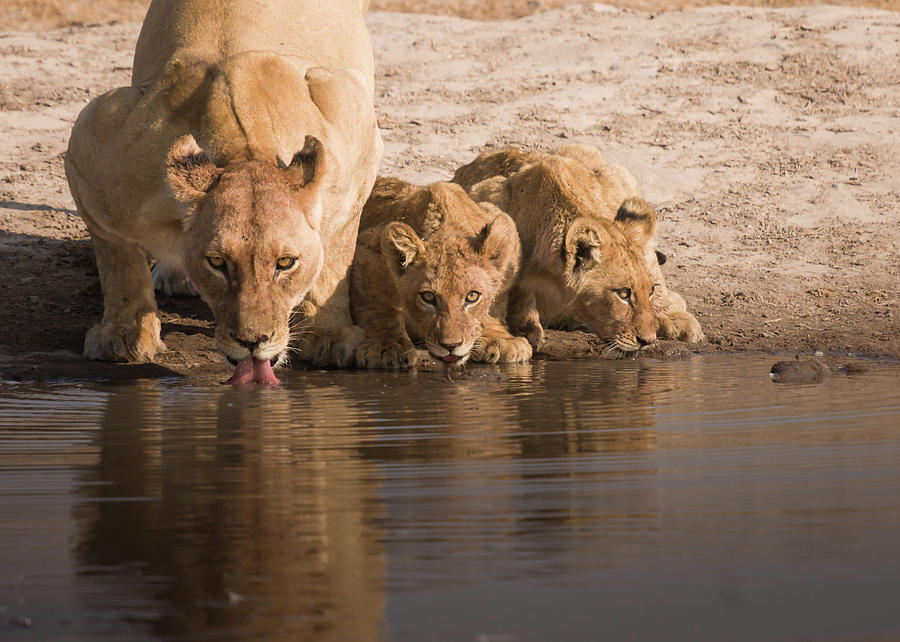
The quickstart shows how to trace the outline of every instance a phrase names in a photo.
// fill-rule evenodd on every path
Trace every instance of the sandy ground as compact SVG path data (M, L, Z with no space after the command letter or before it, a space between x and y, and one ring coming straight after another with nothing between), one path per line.
M900 267L900 14L842 6L777 9L725 7L651 13L572 3L560 9L510 21L477 22L451 17L374 12L368 17L376 54L376 103L387 148L381 172L421 183L450 177L454 169L485 149L512 144L543 150L570 141L590 142L633 171L661 216L660 247L670 256L665 268L671 287L683 293L709 337L699 350L849 353L900 358L900 323L897 313ZM69 195L63 171L63 157L73 119L88 100L110 88L128 84L137 22L0 33L0 276L0 374L4 379L134 377L229 369L214 350L209 313L198 299L160 296L167 352L154 364L118 367L79 359L84 332L102 316L100 292L88 236ZM583 333L553 333L546 354L554 358L592 354L597 345ZM680 347L667 342L660 352L679 353Z
M114 21L142 21L149 0L0 0L0 24L12 28L32 30L86 25ZM518 18L580 2L578 0L370 0L370 11L378 11L433 14L483 20L497 20ZM610 0L607 4L618 8L654 12L718 5L760 6L774 8L822 4L819 0ZM895 11L900 11L900 0L832 0L827 4L864 7Z

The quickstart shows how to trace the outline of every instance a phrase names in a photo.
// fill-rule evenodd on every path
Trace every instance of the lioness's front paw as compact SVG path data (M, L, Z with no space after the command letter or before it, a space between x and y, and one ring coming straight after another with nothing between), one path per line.
M528 361L532 355L532 347L528 340L522 337L500 337L485 339L477 343L472 352L472 360L488 363L514 363Z
M689 313L685 312L677 312L668 314L660 314L657 318L657 331L660 337L678 340L693 343L701 341L704 337L701 326L695 317Z
M356 350L364 336L363 330L357 326L332 327L312 326L303 328L298 344L299 355L301 359L309 362L316 367L347 367L352 364Z
M160 337L161 324L157 316L151 313L143 314L139 323L133 325L119 324L99 324L88 331L85 339L84 354L86 358L106 361L127 362L139 362L152 361L157 353L165 351L166 347Z
M371 369L407 369L415 367L419 360L419 352L412 343L407 340L398 340L376 341L365 341L356 349L356 367Z

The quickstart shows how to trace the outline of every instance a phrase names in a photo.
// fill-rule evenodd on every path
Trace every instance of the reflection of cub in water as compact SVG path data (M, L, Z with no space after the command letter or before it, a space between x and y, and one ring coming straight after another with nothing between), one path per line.
M453 180L463 186L474 199L492 202L515 219L523 249L523 263L509 298L508 322L513 333L523 333L536 348L543 340L543 327L583 328L609 341L607 353L613 356L636 351L655 341L657 335L694 342L703 338L699 323L686 309L683 298L667 288L655 247L656 214L640 197L636 179L623 167L607 162L595 147L573 143L546 154L509 148L485 153L457 170Z
M671 387L671 377L666 369L654 364L639 360L624 362L582 361L569 362L537 361L533 370L532 394L517 397L517 411L523 432L531 435L522 441L522 452L533 455L558 456L575 453L598 453L655 450L658 446L653 407L658 395Z
M198 636L207 639L269 639L359 641L381 639L384 602L382 588L385 561L376 520L382 518L378 503L369 500L375 486L357 452L359 414L354 403L333 386L304 385L240 394L229 389L219 393L161 391L155 386L111 394L97 441L99 463L86 473L82 492L88 497L78 515L77 560L90 570L83 580L104 589L79 592L89 611L113 618L130 618L120 626L134 632L140 619L155 636ZM145 605L138 610L121 607L125 603Z
M389 386L381 382L385 389L378 391L385 406L379 406L379 422L392 427L390 439L361 446L363 455L393 460L416 461L465 461L475 459L511 460L593 453L654 450L657 446L653 405L657 394L672 387L667 369L643 361L625 362L591 361L559 362L544 360L496 369L487 367L470 368L467 374L446 382L438 373L420 373L417 380L392 375Z

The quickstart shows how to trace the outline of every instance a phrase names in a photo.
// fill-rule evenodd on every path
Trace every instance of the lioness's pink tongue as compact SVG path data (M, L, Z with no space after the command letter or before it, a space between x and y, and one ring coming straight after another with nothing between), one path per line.
M254 360L253 361L255 380L259 383L271 385L279 385L280 381L275 375L273 371L269 360Z
M227 382L233 384L246 384L254 382L271 385L279 385L280 381L276 377L268 360L258 360L250 356L239 361L232 376Z

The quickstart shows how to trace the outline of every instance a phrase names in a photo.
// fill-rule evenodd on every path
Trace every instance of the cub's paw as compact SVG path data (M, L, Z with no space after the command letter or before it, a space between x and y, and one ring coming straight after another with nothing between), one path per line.
M500 337L496 338L484 338L477 343L472 352L472 360L487 363L515 363L528 361L532 355L532 347L528 340L522 337Z
M700 324L694 316L687 312L674 312L676 313L660 314L657 318L657 331L660 336L664 338L673 339L693 343L702 341L704 337Z
M545 334L542 325L538 322L531 321L515 327L513 334L524 336L535 351L538 350L545 340Z
M299 337L298 346L299 358L310 363L316 367L337 367L342 368L352 365L356 351L364 336L363 330L357 326L333 327L312 326L303 328Z
M412 343L405 339L397 339L393 340L381 340L365 341L356 349L356 367L371 369L407 369L415 367L419 361L419 352Z
M157 262L151 269L151 273L154 289L168 295L177 294L191 296L199 296L199 293L189 280L186 274L161 262Z
M157 353L166 351L166 347L160 337L161 322L154 313L143 314L138 323L133 325L119 324L100 324L90 329L85 337L84 356L90 359L119 362L143 362L152 361Z

